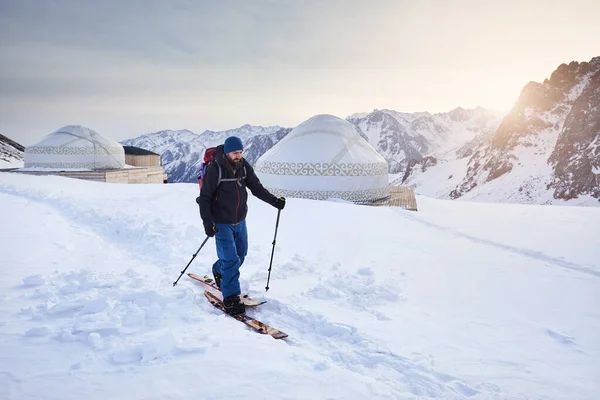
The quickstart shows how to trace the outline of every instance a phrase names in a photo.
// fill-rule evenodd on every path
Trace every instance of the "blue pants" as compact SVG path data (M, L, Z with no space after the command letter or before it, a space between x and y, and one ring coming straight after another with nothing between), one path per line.
M213 273L216 272L222 275L221 288L224 298L241 294L239 280L240 275L239 270L243 263L248 250L248 239L247 234L246 221L244 220L236 225L215 223L217 231L215 235L217 255L219 259L213 264Z

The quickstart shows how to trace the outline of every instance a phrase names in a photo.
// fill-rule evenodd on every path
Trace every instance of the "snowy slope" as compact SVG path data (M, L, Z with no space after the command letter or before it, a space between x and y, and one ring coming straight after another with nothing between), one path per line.
M456 155L456 151L451 151L438 157L434 166L423 166L422 162L411 165L410 174L410 178L405 180L406 173L391 176L391 184L399 186L404 185L413 186L416 193L430 197L441 199L448 199L450 192L456 188L461 182L465 175L468 165L468 158L461 158Z
M0 169L7 168L18 168L23 167L24 147L10 139L0 134Z
M420 212L290 198L281 215L269 291L264 292L277 211L251 196L249 217L250 251L242 270L242 288L254 297L269 301L251 314L290 334L287 343L254 333L206 303L201 288L184 276L176 288L172 284L204 238L195 200L197 189L195 184L125 185L0 173L0 252L2 259L0 286L0 399L245 399L268 398L305 399L595 399L600 390L600 316L597 309L600 299L600 209L483 204L418 198ZM199 253L188 271L205 275L216 256L212 239Z
M535 140L535 145L529 146L520 146L514 149L512 153L516 161L510 172L487 182L483 178L479 184L457 199L461 201L494 202L525 204L546 204L600 207L600 201L596 198L586 195L581 195L576 198L567 200L554 198L553 191L547 185L554 180L554 169L547 161L552 151L559 133L555 130L546 132ZM401 184L414 186L416 193L440 199L449 199L453 190L460 186L469 168L469 158L458 157L454 151L437 160L437 165L420 170L420 163L408 180L402 181L403 174L398 175L396 179L392 184Z
M22 168L24 164L23 161L15 160L17 159L12 159L9 161L7 161L0 159L0 169Z

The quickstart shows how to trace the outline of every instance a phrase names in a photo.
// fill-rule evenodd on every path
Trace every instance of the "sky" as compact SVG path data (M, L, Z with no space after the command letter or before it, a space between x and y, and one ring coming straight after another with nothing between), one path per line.
M183 275L176 286L172 285L196 253L186 272L207 275L217 255L213 238L200 248L205 236L198 214L196 184L144 185L111 184L59 177L0 173L0 399L90 400L285 399L389 399L500 400L514 399L593 400L600 391L600 315L597 308L600 301L600 208L493 204L443 200L417 196L418 212L391 207L368 207L339 202L289 198L280 215L268 288L265 292L277 214L276 209L250 195L248 207L249 252L239 273L242 292L266 303L247 313L289 335L286 341L255 333L209 304L203 294L204 287Z
M404 112L427 111L434 113L479 106L500 111L509 111L527 81L543 81L562 63L588 61L599 54L597 27L600 4L597 0L550 1L534 0L483 1L467 0L432 1L370 0L277 1L273 0L176 1L0 0L0 133L26 146L36 143L45 135L68 124L81 124L117 141L164 129L221 130L247 125L294 127L316 114L328 113L343 118L355 113L387 108Z

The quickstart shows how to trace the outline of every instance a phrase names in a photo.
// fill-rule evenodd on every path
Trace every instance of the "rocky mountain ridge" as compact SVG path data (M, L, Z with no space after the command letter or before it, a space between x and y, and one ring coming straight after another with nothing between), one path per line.
M560 65L543 83L531 82L524 86L518 99L511 111L504 117L494 133L482 133L434 166L413 165L410 174L404 174L403 183L415 186L425 194L431 193L426 184L428 168L448 168L447 174L462 177L450 191L439 197L455 199L460 198L475 200L494 197L488 193L494 186L500 201L508 200L523 203L553 203L580 198L600 199L600 57L596 57L588 62L574 62Z
M427 112L403 113L391 110L375 110L370 113L357 116L351 116L347 120L355 125L359 131L379 153L383 155L390 166L389 172L393 174L404 173L409 165L421 161L423 158L448 151L475 137L482 132L493 131L499 123L503 114L481 108L469 110L460 107L446 113L431 114Z

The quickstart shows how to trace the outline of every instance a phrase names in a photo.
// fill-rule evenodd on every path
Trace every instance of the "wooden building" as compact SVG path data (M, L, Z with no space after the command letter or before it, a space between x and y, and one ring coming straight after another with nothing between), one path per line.
M161 156L158 154L151 151L136 147L132 146L123 146L125 153L125 164L132 166L144 167L151 166L162 166Z

